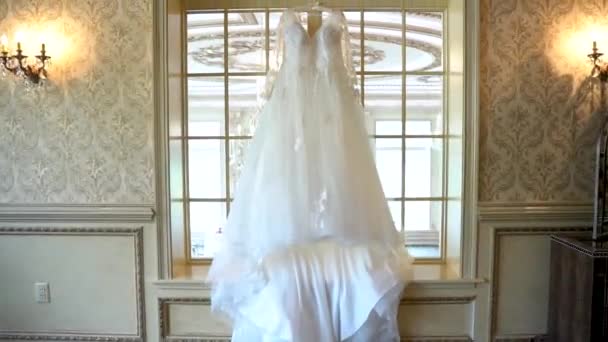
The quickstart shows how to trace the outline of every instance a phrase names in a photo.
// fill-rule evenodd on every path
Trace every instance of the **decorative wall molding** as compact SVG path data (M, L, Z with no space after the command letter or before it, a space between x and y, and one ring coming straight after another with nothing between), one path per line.
M465 1L465 17L464 21L465 35L464 62L465 94L464 109L466 118L463 129L465 138L463 148L464 155L463 166L463 210L461 240L461 273L463 277L472 278L476 277L476 262L478 243L478 229L477 210L479 194L479 174L480 158L479 147L481 138L480 133L481 120L480 115L480 6L480 0Z
M401 342L461 342L465 341L468 342L473 340L467 336L429 336L427 337L407 337L401 338ZM231 341L230 337L203 338L185 337L169 337L162 340L168 342L227 342Z
M49 333L43 334L38 334L18 333L10 334L0 333L0 340L21 340L52 341L75 341L79 342L84 341L99 341L120 342L143 341L142 338L128 336L114 335L88 335L68 334L67 332L54 335Z
M221 342L230 341L230 336L214 336L206 337L184 336L169 336L169 305L174 304L199 305L211 305L211 299L208 297L162 297L158 299L158 311L159 333L161 342ZM472 303L476 298L476 296L456 296L452 297L415 297L405 298L401 301L400 305L415 304L465 304ZM414 342L451 342L472 341L471 336L410 336L401 338L401 341Z
M541 341L539 336L530 334L516 335L505 335L495 336L497 324L497 305L499 290L499 258L502 237L519 235L536 236L548 236L554 234L578 234L590 231L593 217L593 207L591 202L479 202L477 209L478 213L477 220L479 224L479 239L484 235L484 240L479 240L478 251L487 251L489 259L488 270L477 270L477 275L481 277L488 277L489 285L488 311L487 316L488 323L485 332L489 339L505 341ZM479 259L476 262L479 268ZM479 254L477 258L483 257Z
M469 304L473 302L476 298L476 296L460 296L428 297L406 297L401 300L400 304L403 305L414 304L418 305L423 304Z
M401 342L460 342L467 341L465 342L474 341L468 336L430 336L426 337L422 336L423 337L405 337L401 338Z
M480 223L505 223L526 222L527 224L539 222L546 223L546 221L566 221L571 222L576 221L592 223L593 213L593 204L590 202L564 202L554 203L532 202L518 202L514 203L498 202L480 202L478 205L478 218Z
M407 286L408 288L425 289L448 289L452 290L469 289L473 289L478 285L487 281L484 279L452 279L448 280L442 279L440 280L419 280L410 282ZM180 290L203 291L211 291L211 284L201 279L194 279L188 280L177 279L173 280L158 280L151 282L156 288L166 290Z
M159 333L160 342L170 341L189 342L207 342L230 341L230 336L214 337L210 338L194 337L178 337L169 335L169 305L174 304L205 305L210 305L212 300L208 297L160 297L158 300L158 311Z
M599 248L589 247L584 245L579 241L574 239L570 239L556 236L557 237L552 237L552 241L568 247L576 250L581 253L593 258L604 257L608 257L608 251L603 248Z
M546 335L499 335L501 336L496 336L494 339L495 342L541 342L548 341L548 336Z
M154 25L153 38L154 49L155 53L153 57L154 74L154 109L155 179L155 183L157 218L157 233L158 270L160 278L167 279L173 274L172 265L172 241L170 225L171 221L170 215L171 209L169 176L170 172L169 153L169 107L170 102L169 93L169 28L168 24L169 6L178 6L179 2L169 2L169 0L153 0Z
M490 265L490 277L489 312L490 316L489 321L490 323L489 328L490 336L494 336L496 330L497 308L497 303L499 291L499 278L498 265L499 261L501 237L517 235L537 235L566 234L573 234L577 235L583 233L592 231L590 227L583 223L578 226L559 227L491 227L492 232L489 246L492 258ZM502 341L537 341L534 339L529 339L527 334L525 337L519 335L515 336L501 336ZM557 212L553 212L552 216L559 216ZM516 221L525 221L524 217ZM495 336L495 340L498 340L499 336Z
M227 336L228 337L219 337L207 338L185 337L168 337L163 340L163 341L172 342L229 342L231 341L231 337Z
M75 334L70 334L66 332L64 333L60 333L56 335L48 333L43 334L15 333L12 334L8 333L0 333L0 340L21 340L52 341L75 341L79 342L84 341L97 341L120 342L135 342L144 341L142 338L129 336L115 335L97 335L89 334L85 335Z
M150 222L154 219L155 213L153 205L102 205L80 204L0 204L0 222L93 222L99 223L110 222L124 222L145 223Z
M158 280L153 282L154 286L159 289L170 290L182 290L205 291L211 291L211 284L202 280L195 280L197 279L189 280L177 280Z
M473 340L470 337L464 336L448 336L444 337L440 336L436 336L430 337L406 337L401 339L402 342L461 342L465 341L468 342ZM231 340L230 337L214 338L204 338L182 337L171 337L166 339L163 341L170 342L226 342Z
M486 282L486 279L468 279L460 278L458 279L449 279L427 280L415 280L407 285L408 288L427 289L445 289L450 290L471 289L475 289L478 285Z
M39 332L19 331L0 331L0 340L40 340L63 341L118 341L141 342L145 342L145 307L144 284L143 247L143 227L86 228L80 227L59 228L51 227L0 227L0 237L4 235L64 235L93 237L102 236L129 236L133 238L133 244L135 256L134 270L136 293L136 298L137 328L136 333L132 335L116 334L100 334L81 332L65 331L67 332L57 331L49 332L43 331Z

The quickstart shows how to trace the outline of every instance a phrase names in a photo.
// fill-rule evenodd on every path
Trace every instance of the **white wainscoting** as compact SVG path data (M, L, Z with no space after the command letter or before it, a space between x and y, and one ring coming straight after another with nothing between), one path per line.
M157 280L159 265L156 250L159 243L150 206L129 206L119 209L89 206L70 209L62 205L60 213L54 212L56 208L35 206L24 209L0 207L0 284L0 340L34 340L165 341L212 341L229 339L230 328L209 313L209 288L199 281ZM425 281L413 283L406 291L400 313L403 339L407 341L529 341L535 338L541 340L546 333L549 248L549 235L556 233L571 233L589 230L593 210L589 204L482 204L479 209L473 279L458 281ZM34 304L34 281L49 281L51 288L51 304ZM151 280L146 288L144 305L143 263L147 266L146 278ZM16 320L19 315L28 319Z
M479 277L488 278L488 317L485 336L491 336L494 341L529 341L534 338L542 340L547 332L550 247L550 234L572 234L590 231L592 216L592 206L586 203L546 204L501 204L493 203L480 205L479 214L479 239L477 268Z
M154 213L150 206L87 206L0 205L0 301L0 340L37 340L106 341L146 341L144 274L144 226L149 227ZM34 293L34 282L48 282L50 286L50 303L36 303Z
M542 341L546 336L550 252L549 247L550 235L557 233L567 234L588 231L591 223L592 207L587 203L567 203L551 204L521 203L511 204L493 203L481 205L479 209L479 223L477 229L477 256L474 260L475 277L459 281L445 281L415 282L408 287L400 310L401 333L404 341ZM154 283L158 293L158 332L160 341L216 341L229 339L230 329L210 313L208 296L209 288L203 282L173 281L166 280Z
M428 338L433 337L437 339L439 337L470 341L472 337L473 312L475 297L472 296L468 297L432 297L406 298L402 301L399 312L400 332L404 340L413 339Z
M144 339L144 302L142 276L142 228L19 228L1 227L0 232L0 274L3 279L0 284L0 338L22 339L49 339L96 340L100 338L139 341ZM34 296L34 282L48 282L50 286L50 303L36 303Z
M471 332L475 296L456 296L454 297L419 297L405 298L401 304L400 313L402 341L472 341ZM230 327L211 313L210 308L210 299L206 297L177 297L175 298L159 298L158 302L159 314L159 330L162 341L223 341L230 340Z

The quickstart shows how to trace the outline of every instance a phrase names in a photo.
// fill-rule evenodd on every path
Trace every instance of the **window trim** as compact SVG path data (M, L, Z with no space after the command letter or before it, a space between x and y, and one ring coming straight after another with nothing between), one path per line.
M156 165L156 195L157 239L158 273L160 279L171 279L174 272L174 263L172 251L172 239L170 209L171 201L169 194L169 45L169 27L171 22L184 13L186 6L196 2L203 3L205 1L189 0L174 1L164 0L153 0L154 24L153 46L156 53L154 57L154 105L155 117L154 121ZM479 142L479 38L480 19L479 0L463 0L464 12L464 66L464 115L463 130L465 136L463 140L462 195L462 224L460 242L459 270L461 278L474 278L477 267L477 205ZM363 1L356 1L360 7ZM437 3L446 1L438 0ZM407 1L410 3L419 1Z
M465 118L463 127L465 137L463 143L464 158L463 163L463 178L462 221L460 267L461 278L474 278L477 274L477 256L478 226L477 213L478 209L479 155L480 104L479 84L480 72L480 0L464 0L464 7L464 81L465 89L464 104Z

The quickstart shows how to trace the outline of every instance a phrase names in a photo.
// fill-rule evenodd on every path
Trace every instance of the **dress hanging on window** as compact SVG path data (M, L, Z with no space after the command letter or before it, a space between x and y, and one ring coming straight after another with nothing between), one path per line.
M359 103L345 18L341 12L331 12L316 33L311 38L292 11L286 11L282 16L277 33L277 61L268 76L268 99L261 112L257 130L250 146L221 242L207 279L212 283L212 308L233 320L233 342L278 341L326 342L341 341L398 341L399 335L396 317L401 293L407 281L410 261L401 235L395 228L379 180L364 123L363 110Z

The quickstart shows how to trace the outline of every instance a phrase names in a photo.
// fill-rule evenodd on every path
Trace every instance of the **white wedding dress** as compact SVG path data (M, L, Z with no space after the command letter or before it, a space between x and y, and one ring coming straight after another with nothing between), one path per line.
M339 12L330 13L314 36L310 37L291 10L283 14L277 32L280 67L270 72L271 92L261 112L257 130L250 146L221 242L208 276L212 286L212 308L233 321L233 342L281 341L323 342L344 341L399 341L399 333L396 319L401 293L407 281L410 260L401 236L395 228L379 180L364 123L363 110L358 101L344 15Z

